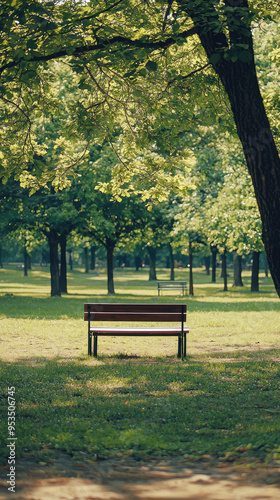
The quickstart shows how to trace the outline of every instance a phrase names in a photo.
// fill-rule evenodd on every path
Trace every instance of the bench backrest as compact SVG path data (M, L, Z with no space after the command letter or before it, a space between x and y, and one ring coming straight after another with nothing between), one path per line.
M158 282L158 288L170 286L170 287L174 287L178 286L185 287L187 286L187 283L182 281L160 281L162 282Z
M137 321L146 322L144 321L155 322L161 321L164 322L178 322L176 321L185 322L186 320L186 310L187 312L186 304L123 304L114 303L110 304L106 303L86 303L84 306L84 320L86 321L90 320L109 321Z

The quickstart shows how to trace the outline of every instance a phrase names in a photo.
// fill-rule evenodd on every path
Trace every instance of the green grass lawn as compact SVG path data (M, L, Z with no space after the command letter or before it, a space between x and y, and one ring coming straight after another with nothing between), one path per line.
M86 275L79 269L68 274L68 294L60 298L50 298L50 275L46 268L35 267L26 278L15 265L8 268L0 270L1 412L1 455L3 464L7 462L8 412L8 387L15 387L16 415L16 452L18 457L31 456L47 462L60 452L88 460L130 455L137 458L179 456L189 460L196 460L206 455L222 461L235 461L249 464L280 462L280 439L279 366L280 302L275 292L270 278L260 275L260 294L251 294L249 273L244 273L244 287L236 289L230 286L225 294L220 277L214 285L201 269L195 270L195 297L183 297L174 292L158 297L156 283L148 281L148 271L119 270L115 274L116 296L107 296L105 271L101 270L98 276ZM89 301L140 302L187 302L189 333L187 344L187 358L184 362L176 358L177 346L175 339L138 337L100 338L98 359L88 358L87 353L87 326L83 319L83 303ZM177 270L176 279L188 279L187 269ZM165 269L158 272L158 279L168 279L169 274Z

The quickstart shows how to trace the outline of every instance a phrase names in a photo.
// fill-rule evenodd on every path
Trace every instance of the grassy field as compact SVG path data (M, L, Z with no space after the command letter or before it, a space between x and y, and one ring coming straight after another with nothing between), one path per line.
M210 456L222 462L235 460L255 467L257 462L280 462L279 345L280 323L280 304L270 278L260 277L260 294L250 293L249 274L244 273L244 288L230 287L229 275L229 291L224 293L220 277L214 285L201 269L195 270L195 297L183 297L173 292L158 298L156 283L148 281L148 272L144 269L137 273L132 270L117 270L115 274L116 296L107 296L105 271L101 270L98 276L84 274L81 269L70 272L68 278L68 294L60 298L50 298L50 275L46 268L35 267L25 278L21 269L11 265L6 269L0 269L1 414L1 460L4 465L7 460L7 439L12 428L8 429L8 387L15 387L16 415L16 452L18 457L31 456L47 462L60 452L86 460L95 460L115 456L131 456L141 459L149 457L180 456L188 460L197 460L204 456ZM100 338L98 359L88 358L87 353L87 326L83 320L83 304L88 301L187 303L189 333L187 345L187 358L184 362L176 358L176 341L166 338ZM177 270L176 279L188 279L187 270ZM165 269L158 272L158 279L168 279L169 274Z

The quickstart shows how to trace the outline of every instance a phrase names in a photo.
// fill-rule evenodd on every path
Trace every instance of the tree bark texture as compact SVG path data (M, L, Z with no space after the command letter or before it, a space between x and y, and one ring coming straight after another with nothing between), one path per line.
M61 252L60 259L60 289L62 293L67 293L67 272L66 251L66 244L67 240L66 235L62 235L61 237L60 235L60 248Z
M242 275L242 257L235 252L233 257L234 275L233 286L241 287L243 286Z
M59 279L59 257L58 253L59 237L55 230L51 230L47 235L50 253L50 263L51 285L51 296L61 296L60 286Z
M258 83L255 64L252 33L244 12L250 12L247 0L239 0L234 12L229 12L227 21L229 33L227 38L224 32L210 28L217 21L218 27L218 14L216 13L214 0L201 3L200 10L198 10L195 2L178 1L192 18L205 51L221 81L228 96L249 172L251 176L263 226L263 239L272 278L277 292L280 298L280 160L271 130L270 124L265 110ZM245 62L239 57L231 59L230 52L232 46L239 48L240 44L248 47ZM232 1L224 0L225 5L232 6Z
M260 252L254 251L253 254L252 272L251 277L251 292L258 292L259 290L259 266L260 256Z
M114 247L115 245L110 242L107 242L106 246L107 256L107 288L108 294L115 294L114 285L114 279L113 275L114 263L113 264L114 256Z
M147 247L147 250L149 254L149 281L152 281L157 280L156 271L156 248L151 247Z

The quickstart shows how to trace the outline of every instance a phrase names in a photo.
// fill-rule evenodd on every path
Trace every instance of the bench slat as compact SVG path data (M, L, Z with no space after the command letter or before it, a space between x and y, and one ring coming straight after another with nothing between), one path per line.
M162 336L166 335L167 336L179 336L182 332L181 328L138 328L130 328L120 327L116 328L112 327L91 327L90 330L91 334L106 335L141 336ZM189 333L189 328L184 326L183 333Z
M166 322L175 322L186 321L186 313L163 313L135 312L130 312L126 313L120 312L121 313L113 312L90 312L90 321L128 321L135 322L133 321L154 322L159 322L157 321ZM88 320L88 314L87 311L84 315L84 321Z
M155 313L164 312L182 313L182 307L185 313L186 309L186 304L139 304L109 303L84 303L84 312L88 312L88 306L91 312L153 312L157 312Z
M160 281L158 282L158 286L160 286L164 285L164 286L168 284L169 285L181 285L186 286L187 284L187 282L185 281L181 281L175 280L177 281L168 280L170 281Z

